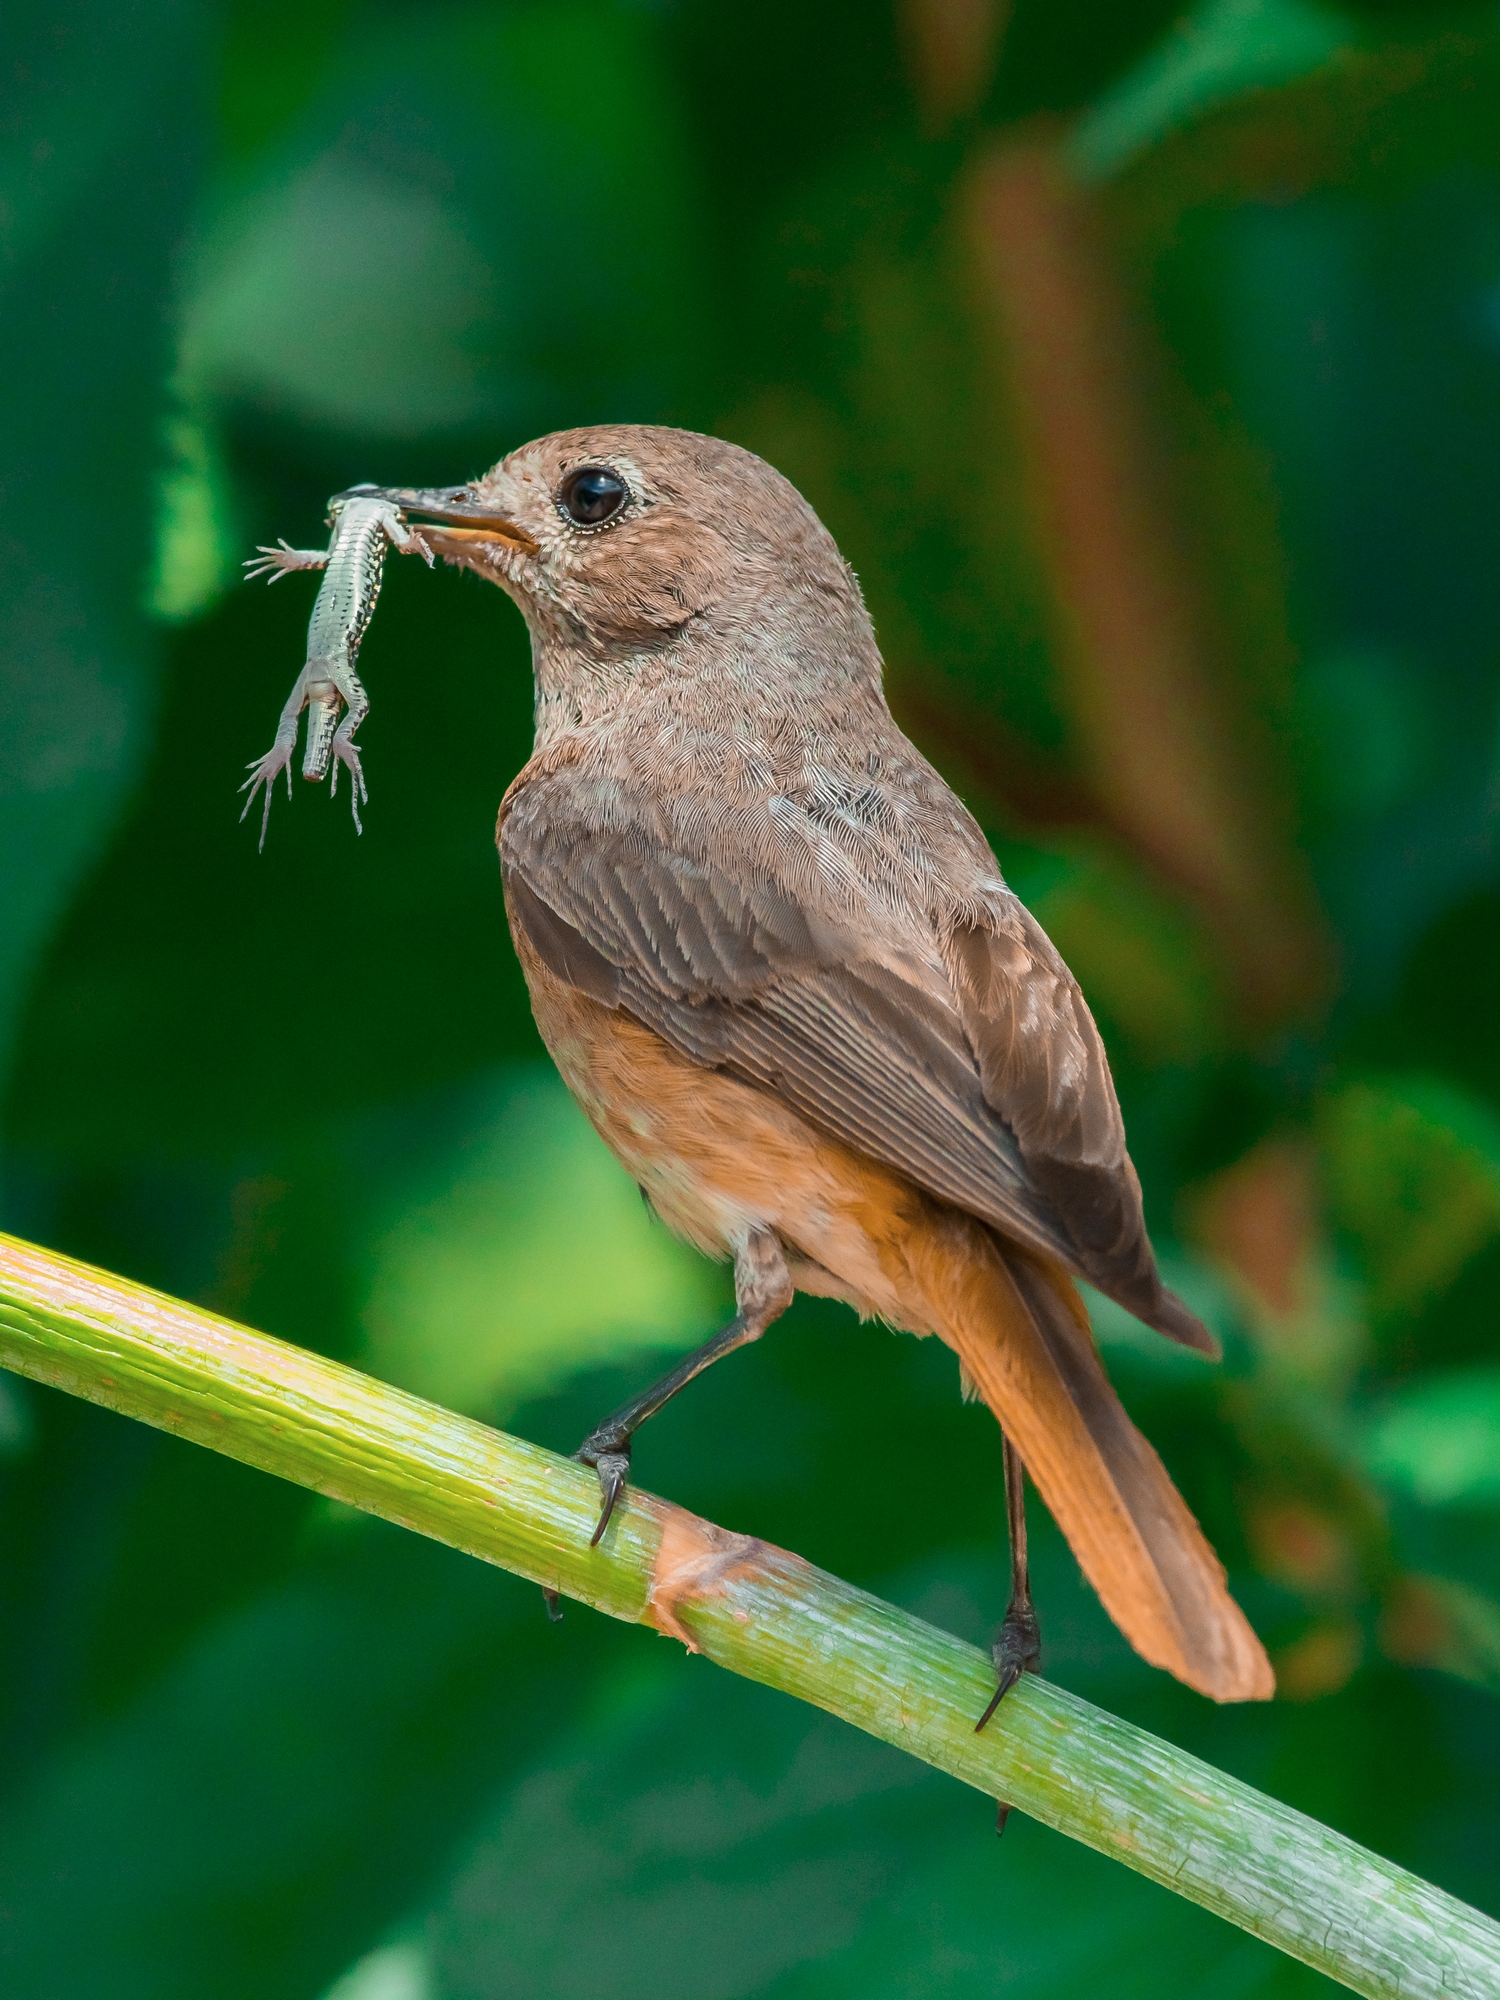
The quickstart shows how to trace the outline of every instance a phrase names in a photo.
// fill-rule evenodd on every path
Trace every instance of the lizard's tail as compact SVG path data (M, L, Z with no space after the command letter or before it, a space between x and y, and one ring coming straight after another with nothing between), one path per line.
M1081 1297L1065 1272L1013 1249L967 1217L926 1214L904 1245L909 1265L926 1294L938 1330L1007 1434L1112 1618L1143 1657L1219 1702L1269 1698L1275 1679L1263 1648L1227 1589L1222 1567L1152 1447L1131 1423L1100 1364Z
M341 698L333 682L327 678L310 681L307 690L307 705L309 712L302 775L308 781L321 781L328 774L331 747L338 723L341 705Z

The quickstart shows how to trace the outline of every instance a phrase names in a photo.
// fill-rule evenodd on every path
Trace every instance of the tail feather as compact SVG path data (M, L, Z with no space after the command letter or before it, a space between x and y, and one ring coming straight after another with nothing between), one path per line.
M940 1333L1015 1446L1108 1612L1141 1655L1215 1700L1267 1699L1275 1683L1265 1652L1226 1587L1224 1570L1155 1452L1131 1423L1101 1366L1082 1301L1068 1275L1002 1244L982 1226L954 1216L953 1227L966 1241L950 1241L948 1230L920 1230L907 1247Z

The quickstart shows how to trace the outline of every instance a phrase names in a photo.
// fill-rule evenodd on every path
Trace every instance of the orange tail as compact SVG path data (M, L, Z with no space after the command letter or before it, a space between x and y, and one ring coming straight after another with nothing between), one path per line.
M1130 1421L1100 1364L1082 1300L1068 1275L1000 1244L983 1226L955 1216L936 1226L924 1218L904 1245L909 1265L926 1293L937 1328L1014 1444L1084 1571L1117 1625L1144 1658L1218 1701L1269 1698L1274 1676L1262 1646L1226 1587L1223 1569L1155 1452Z

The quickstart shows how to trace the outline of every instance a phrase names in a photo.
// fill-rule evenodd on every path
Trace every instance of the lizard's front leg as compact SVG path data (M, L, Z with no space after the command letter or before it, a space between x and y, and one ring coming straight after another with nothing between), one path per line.
M298 550L292 548L282 538L275 547L258 544L257 555L245 560L246 581L268 575L272 584L285 575L294 571L326 568L329 558L329 551Z
M434 568L434 551L421 530L408 527L397 518L385 523L386 536L401 554L410 553L420 555L429 568Z
M271 799L276 777L285 770L289 799L291 795L290 763L295 750L299 716L308 699L309 680L313 670L311 664L303 668L283 709L271 750L249 764L250 776L240 788L248 794L241 816L241 822L246 817L258 792L264 787L263 819L259 847L263 850L268 824Z

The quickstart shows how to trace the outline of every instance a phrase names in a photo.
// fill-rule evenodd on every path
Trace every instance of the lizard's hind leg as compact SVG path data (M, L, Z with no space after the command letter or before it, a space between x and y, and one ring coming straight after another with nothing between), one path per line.
M333 763L331 794L337 794L339 764L346 765L350 774L351 810L357 832L362 833L359 808L368 798L359 749L353 741L354 734L368 712L370 706L368 697L352 666L336 677L336 684L347 705L347 712L332 739L331 748Z
M290 761L296 744L294 739L283 747L279 740L272 750L248 766L251 775L239 789L248 793L240 818L242 824L257 796L264 786L262 823L258 843L258 851L263 851L268 830L270 806L277 776L285 770L289 799L291 795Z
M295 751L299 718L306 699L308 676L306 668L297 680L281 715L272 749L248 765L250 775L240 788L248 794L240 817L243 824L259 792L263 791L263 816L258 849L263 852L268 826L271 801L276 779L284 770L289 800L292 794L290 765Z

